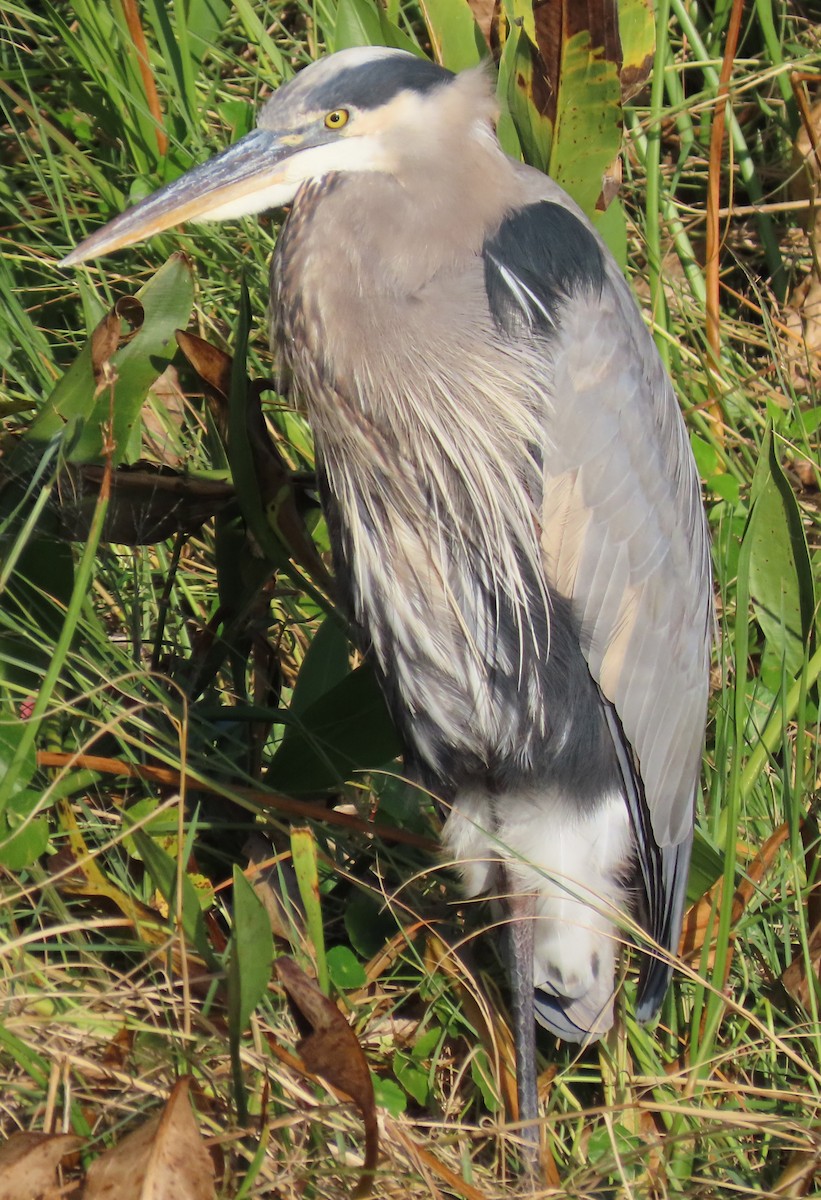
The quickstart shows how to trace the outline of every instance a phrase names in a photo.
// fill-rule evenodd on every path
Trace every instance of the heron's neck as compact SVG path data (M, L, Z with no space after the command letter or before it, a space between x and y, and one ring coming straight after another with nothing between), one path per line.
M508 209L518 203L520 186L511 160L507 159L489 132L484 137L474 132L467 146L450 146L445 140L432 152L408 153L408 161L399 163L395 175L373 172L339 174L304 189L296 198L291 219L310 229L310 255L300 272L302 287L340 285L347 293L358 291L370 297L410 297L432 279L480 252L487 236L495 231Z

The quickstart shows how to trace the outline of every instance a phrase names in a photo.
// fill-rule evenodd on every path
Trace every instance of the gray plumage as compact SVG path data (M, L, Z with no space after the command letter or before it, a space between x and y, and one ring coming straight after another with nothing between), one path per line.
M642 960L637 1012L647 1020L661 1003L680 929L706 709L711 625L709 551L697 475L670 382L614 259L579 209L551 179L504 156L494 135L495 105L485 71L452 74L398 51L361 50L333 55L301 73L263 108L257 133L122 216L81 246L71 261L120 246L185 217L224 217L290 202L272 266L272 337L313 426L336 567L362 645L372 657L414 771L452 807L444 838L470 893L509 891L513 917L531 917L518 982L519 1055L533 1058L527 995L538 1019L564 1039L595 1038L610 1025L620 920L633 916L661 948ZM522 1063L524 1115L535 1115L533 1066Z

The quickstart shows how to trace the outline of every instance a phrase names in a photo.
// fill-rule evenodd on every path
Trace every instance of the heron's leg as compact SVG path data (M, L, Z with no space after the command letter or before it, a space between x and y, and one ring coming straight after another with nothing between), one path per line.
M535 1039L534 986L534 929L536 898L534 894L521 894L510 872L505 871L506 899L510 919L507 925L510 949L510 969L516 1062L519 1121L531 1123L522 1128L521 1133L526 1146L526 1154L532 1168L536 1165L539 1155L538 1103Z

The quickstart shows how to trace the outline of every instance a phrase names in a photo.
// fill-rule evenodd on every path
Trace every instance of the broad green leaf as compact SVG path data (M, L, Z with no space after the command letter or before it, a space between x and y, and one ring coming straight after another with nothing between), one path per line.
M4 719L0 725L0 774L5 774L16 755L24 734L24 723L22 719L14 717L9 719ZM34 744L26 748L23 761L19 768L16 780L10 792L10 798L25 793L36 771L36 753Z
M377 1106L385 1109L394 1117L400 1117L407 1107L407 1100L405 1094L395 1081L388 1079L382 1079L372 1074L374 1097Z
M49 838L49 823L44 815L33 816L42 801L42 795L39 791L27 790L13 795L6 807L0 826L0 863L11 871L19 871L33 864L45 852ZM4 731L0 726L0 738Z
M752 509L743 540L749 548L749 587L755 615L770 648L784 663L788 674L794 676L800 672L812 636L815 604L812 570L799 507L778 460L772 432L768 429L752 484Z
M560 77L556 105L556 116L549 161L549 173L576 201L589 216L593 217L602 188L602 179L620 152L622 138L621 89L617 63L605 58L600 47L592 46L589 31L583 30L562 43Z
M340 622L329 616L315 633L304 659L295 684L289 708L292 717L299 717L334 686L342 681L349 672L349 643Z
M389 772L372 779L371 784L376 796L380 822L400 828L414 831L423 836L430 836L432 832L431 821L431 799L424 789L411 784L399 774Z
M621 1122L609 1122L593 1128L586 1146L586 1158L590 1163L605 1164L618 1163L621 1172L629 1177L644 1169L643 1161L637 1152L641 1146L640 1138L632 1130L627 1130ZM627 1164L627 1172L622 1164Z
M81 275L77 281L78 290L82 305L83 320L86 329L94 329L105 316L107 309L95 287L87 277Z
M474 1082L481 1092L485 1105L490 1112L497 1112L501 1106L496 1090L487 1054L483 1048L477 1048L471 1060L471 1075Z
M396 932L396 923L384 909L382 903L367 892L356 890L345 905L344 912L345 929L351 945L364 958L369 959L385 946L390 937Z
M175 253L137 294L135 299L142 310L142 325L129 337L122 331L124 339L107 360L112 384L95 381L93 365L94 338L90 339L52 393L26 435L27 442L45 442L68 426L80 430L68 457L75 462L102 461L107 445L112 445L112 462L136 461L140 452L140 413L150 387L168 365L176 352L175 330L187 324L193 307L193 275L189 259Z
M695 431L690 431L690 444L699 474L703 480L718 472L720 462L718 453L713 445Z
M395 1077L408 1094L421 1106L425 1105L429 1099L430 1086L427 1072L422 1070L410 1056L401 1052L394 1053L392 1065Z
M360 46L377 46L383 44L382 29L376 5L370 0L339 0L337 11L332 47L334 51Z
M127 825L138 825L144 834L154 842L161 842L166 846L175 845L178 833L178 814L174 809L164 808L158 814L159 800L153 796L143 798L130 805L127 810ZM122 839L123 848L137 860L141 861L140 851L132 834L128 833Z
M712 493L734 506L738 503L740 496L740 484L736 477L726 472L719 472L705 479L705 485Z
M520 29L534 46L537 41L536 16L533 0L503 0L503 7L508 27L508 37L513 29Z
M240 868L235 864L233 870L233 925L227 970L229 1026L232 1037L238 1039L248 1026L252 1014L265 994L272 974L274 947L270 921L266 910Z
M519 26L513 26L510 30L502 54L499 67L499 93L512 119L525 161L542 170L546 170L549 158L552 131L550 122L540 114L532 98L535 85L534 45Z
M687 903L692 904L704 896L722 875L724 868L724 857L712 844L700 830L696 829L694 839L687 888Z
M361 962L347 946L338 945L329 949L327 953L327 964L330 980L339 991L344 990L364 987L367 982L367 976Z
M436 1050L443 1037L443 1031L440 1026L434 1025L428 1029L416 1039L411 1051L413 1058L419 1061L427 1060Z
M652 0L618 0L617 9L622 55L621 81L623 98L628 98L636 93L646 82L652 69L655 46L655 19Z
M338 0L332 43L333 51L360 46L386 46L405 50L418 55L422 54L421 49L403 30L393 22L383 9L370 0Z
M298 723L289 729L274 757L266 777L266 785L293 795L339 787L358 772L382 767L400 753L400 743L370 664L362 664L302 713Z
M617 28L617 0L586 4L533 5L532 0L504 0L505 24L497 95L512 119L525 161L547 172L566 189L598 227L619 262L626 261L626 222L621 208L607 203L606 180L620 154L622 135L621 84L620 80L621 54ZM511 152L509 131L503 130L505 147ZM561 20L553 19L560 8ZM640 31L636 41L643 45Z
M622 271L626 270L628 254L627 227L625 209L620 199L616 197L609 204L604 212L595 212L592 216L592 220L598 233L602 237Z
M487 46L466 0L421 0L421 9L428 31L434 58L442 65L455 72L474 66L483 60L488 54Z
M327 996L329 992L329 976L326 955L320 895L317 846L313 832L306 827L292 830L291 839L292 861L304 912L306 929L315 953L317 981L321 990Z
M523 160L523 155L520 140L506 101L506 88L500 74L497 89L497 100L499 104L499 117L496 129L497 137L504 152L516 160Z
M223 31L232 7L230 0L187 0L185 7L185 22L178 19L177 26L185 25L187 36L187 49L198 71L209 51Z

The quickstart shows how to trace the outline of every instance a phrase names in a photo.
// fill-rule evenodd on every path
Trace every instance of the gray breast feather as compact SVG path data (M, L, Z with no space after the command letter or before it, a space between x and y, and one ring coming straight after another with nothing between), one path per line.
M491 310L502 334L542 345L543 387L550 390L544 448L543 554L548 585L570 601L591 673L618 716L613 738L623 737L639 771L637 805L646 805L646 814L633 813L649 906L681 908L695 793L698 783L707 698L711 620L711 579L708 541L696 471L683 422L670 383L620 271L583 217L562 201L534 203L508 218L485 248L485 282ZM659 859L657 848L682 848ZM651 933L662 934L657 917L650 922Z

